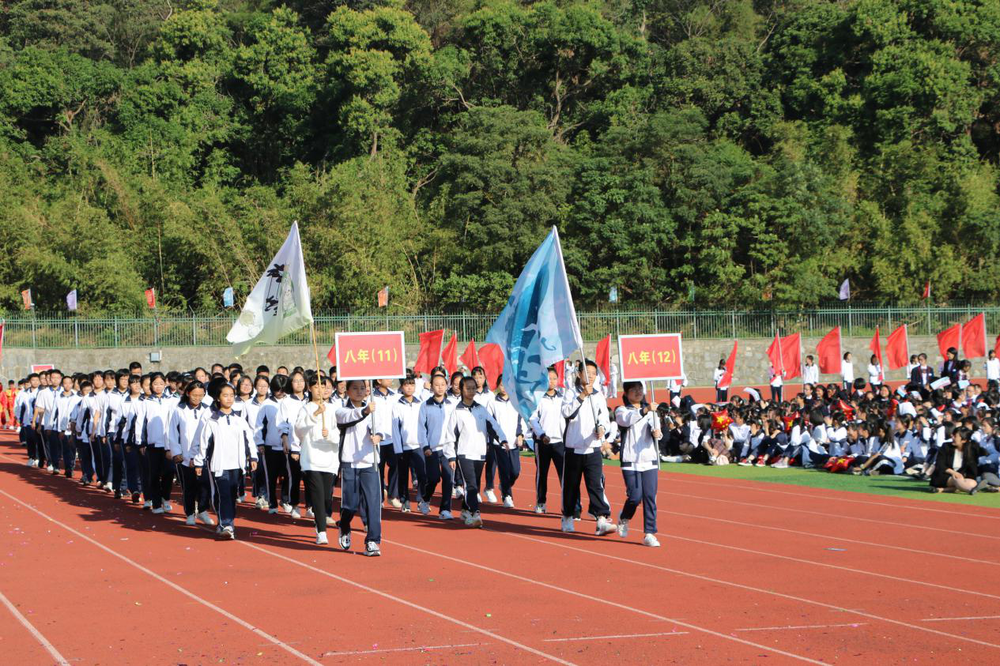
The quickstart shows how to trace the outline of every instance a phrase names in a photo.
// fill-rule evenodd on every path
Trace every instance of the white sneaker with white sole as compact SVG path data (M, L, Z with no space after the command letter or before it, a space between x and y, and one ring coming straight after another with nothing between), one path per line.
M345 533L341 530L337 530L339 531L338 542L341 549L345 551L350 550L351 546L351 533Z
M186 525L187 525L191 526L196 525L196 516L194 514L186 516Z
M418 508L421 514L426 515L430 514L430 508L428 503L424 501L418 502Z
M629 519L625 519L621 517L621 514L619 514L617 529L618 535L622 538L626 538L628 534L628 529Z
M491 503L497 503L498 501L497 497L493 489L487 489L485 493L487 500Z
M649 547L660 547L660 543L654 534L646 533L643 540L643 545Z
M513 501L512 496L508 495L503 498L503 506L510 509L515 508L514 502Z
M537 514L545 514L546 512L546 506L543 502L542 504L536 504L534 511Z
M561 520L561 530L566 533L573 533L575 530L573 518L564 516Z
M290 516L295 519L298 519L302 517L300 512L297 507L293 507L289 513Z
M453 516L451 512L447 510L443 511L439 514L439 519L444 520L452 520Z
M235 531L233 526L226 526L222 528L222 533L223 538L231 540L235 540Z
M328 545L328 538L326 532L317 532L316 543L318 545Z
M172 505L169 501L165 500L162 502L162 506L163 512L168 513L172 511Z
M210 526L216 525L213 519L207 511L202 511L197 514L197 518L202 524Z
M602 516L597 519L597 524L595 532L596 536L602 536L610 533L616 531L616 526L606 517Z

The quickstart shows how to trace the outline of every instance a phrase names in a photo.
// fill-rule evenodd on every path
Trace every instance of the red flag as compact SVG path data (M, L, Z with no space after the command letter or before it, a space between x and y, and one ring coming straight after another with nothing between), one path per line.
M560 360L554 364L554 368L556 372L558 378L558 382L557 386L560 388L565 388L565 360ZM1000 338L998 338L998 344L1000 344Z
M1000 335L998 335L996 339L994 348L995 354L996 356L1000 357Z
M724 432L733 422L733 420L726 411L721 411L711 413L712 420L711 427L717 432Z
M441 347L443 340L444 330L437 330L419 334L420 346L416 362L413 367L414 374L429 374L438 363L441 353Z
M329 350L326 356L332 366L336 367L337 363L336 352L336 344L333 344Z
M872 352L876 357L879 365L881 368L883 365L879 327L876 325L875 333L869 347ZM884 381L884 368L879 376L880 381Z
M147 305L150 309L156 309L156 299L155 288L150 288L144 291Z
M905 367L908 363L909 357L907 324L903 324L892 332L887 338L886 351L888 369L893 370Z
M502 375L504 364L504 355L499 345L493 343L489 343L482 346L479 350L479 357L484 370L486 374L488 384L491 389L496 387L498 381Z
M4 322L0 322L0 359L2 359L3 348L4 334Z
M29 310L33 307L33 303L31 293L31 288L21 291L23 305L25 310Z
M387 286L377 292L377 304L379 308L387 307L388 303L389 293L389 287Z
M782 368L781 338L776 334L773 341L766 351L767 356L775 373L781 373Z
M819 371L824 374L838 374L842 372L841 330L838 326L820 340L816 348L818 360Z
M780 346L782 361L782 368L785 372L784 379L787 380L801 375L801 335L796 333L781 339Z
M598 342L595 355L595 360L599 369L604 374L604 379L603 384L606 386L610 385L611 380L610 367L610 333L607 337Z
M477 353L474 339L472 339L461 356L460 359L465 366L471 370L480 365L480 361Z
M928 280L925 284L923 293L922 298L925 299L930 299L931 290L930 281Z
M452 338L446 346L442 353L442 362L446 369L449 375L449 381L452 374L456 372L458 364L457 355L457 334L453 334Z
M939 348L942 358L947 359L947 349L952 348L959 349L962 335L962 324L956 324L951 327L937 334L937 339Z
M720 389L728 389L731 385L733 378L738 345L738 340L734 340L734 345L725 365L725 372L718 385Z
M837 405L838 408L844 413L845 419L849 421L854 419L854 408L847 403L843 399L839 399Z
M961 340L963 352L966 358L977 358L986 356L986 326L984 313L981 313L971 319L962 327Z

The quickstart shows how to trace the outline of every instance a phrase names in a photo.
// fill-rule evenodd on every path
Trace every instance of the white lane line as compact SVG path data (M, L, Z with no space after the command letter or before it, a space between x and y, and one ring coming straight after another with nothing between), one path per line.
M680 632L666 632L652 633L611 635L601 636L592 636L565 638L554 638L544 639L545 642L569 642L599 640L613 640L637 638L657 637L681 635L687 635L691 632L682 631Z
M793 630L816 629L853 627L867 626L867 623L844 623L842 624L799 625L795 625L768 627L746 628L735 629L734 631L739 632L770 631L787 630Z
M603 604L676 625L727 640L750 646L756 649L774 653L811 664L822 664L826 663L770 646L760 644L655 613L563 587L556 586L545 582L480 564L395 541L388 541L383 538L383 542L433 557L495 574L589 601Z
M524 535L507 532L503 533L489 530L494 533L547 545L551 547L560 548L662 571L703 581L759 593L817 606L841 612L850 613L863 617L971 643L993 648L1000 649L1000 645L960 635L952 634L877 615L857 609L850 609L820 601L751 586L653 564L593 551Z
M431 609L411 602L394 595L297 560L254 544L243 541L238 541L244 546L339 581L383 598L406 606L410 608L430 615L484 635L535 655L566 666L576 666L572 663L514 640Z
M978 616L956 617L948 617L930 618L922 619L921 622L957 621L984 620L1000 619L1000 615L994 615L992 616Z
M60 666L69 666L69 663L45 636L41 634L2 592L0 592L0 600L15 617L33 636L42 647L44 647Z
M345 656L375 654L407 652L417 651L422 652L437 650L473 647L483 645L482 643L470 643L466 644L440 645L396 648L386 648L352 651L330 651L323 654L324 657L333 656Z
M168 579L97 541L91 537L50 516L42 511L5 491L0 490L1 494L23 506L33 512L133 567L161 582L191 599L249 630L292 655L314 666L322 666L322 664L277 638Z

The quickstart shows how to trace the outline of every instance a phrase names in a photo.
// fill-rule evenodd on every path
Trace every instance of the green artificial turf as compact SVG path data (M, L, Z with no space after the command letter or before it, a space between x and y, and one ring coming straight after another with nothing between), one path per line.
M956 493L930 493L928 482L905 476L887 476L867 477L841 473L833 474L821 470L797 468L780 469L749 467L743 467L733 464L725 466L711 466L687 463L661 463L660 470L667 472L721 478L758 481L880 495L887 495L909 499L967 504L989 507L1000 508L1000 493L978 493L974 496ZM618 466L618 460L607 460L604 464Z

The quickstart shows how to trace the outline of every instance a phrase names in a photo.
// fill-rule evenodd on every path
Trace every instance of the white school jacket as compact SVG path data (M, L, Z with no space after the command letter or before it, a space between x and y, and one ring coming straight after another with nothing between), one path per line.
M273 450L283 451L281 439L280 408L280 402L269 396L259 408L253 429L255 433L255 442L257 446L266 446Z
M307 401L296 398L289 394L282 398L279 402L278 422L280 431L287 435L290 452L299 452L301 448L299 437L295 434L295 425L297 422L299 414L305 405Z
M363 403L361 407L355 407L348 401L344 406L336 409L335 413L341 444L340 462L353 468L366 468L374 466L377 461L375 446L372 436L376 434L384 436L384 433L378 431L378 418L374 419L364 411L368 403ZM376 405L376 418L380 409L389 409L380 405Z
M985 365L987 380L1000 381L1000 357L985 361Z
M397 453L408 451L417 450L421 448L419 437L419 414L423 403L414 396L410 402L404 396L400 395L399 399L390 403L392 408L392 440Z
M71 418L73 410L82 398L77 393L72 391L68 395L60 391L56 396L54 400L54 417L52 429L68 435L72 434Z
M127 394L116 389L108 393L107 400L107 405L103 419L104 425L104 434L110 437L116 434L121 415L122 407L122 403Z
M538 403L536 409L529 422L536 439L547 435L552 443L559 443L563 441L563 431L566 424L561 412L563 397L563 389L557 389L552 396L546 392Z
M304 405L300 411L295 425L296 435L301 444L300 455L301 470L336 474L339 470L340 443L339 442L340 432L337 426L335 410L331 403L326 403L324 415L316 417L317 404L310 401ZM323 427L325 423L327 436L323 438Z
M631 469L637 471L646 471L658 468L658 449L657 442L653 434L658 428L658 418L655 410L650 412L643 416L638 406L632 405L628 406L622 405L615 410L615 419L622 432L620 456L622 469Z
M392 433L393 403L398 400L399 394L395 391L387 388L384 394L378 387L372 389L370 399L376 403L376 410L374 416L374 432L383 435L383 439L381 445L393 444L395 453L399 453L401 451L394 444Z
M818 383L819 379L819 371L818 367L815 363L811 365L803 365L802 376L803 374L803 382L814 385Z
M40 420L43 430L54 430L55 404L56 390L50 387L40 390L35 403L36 409L44 410Z
M508 450L513 450L517 448L516 439L517 435L523 435L527 429L523 419L518 412L509 398L501 399L495 396L486 409L498 423L503 431L510 434L510 439L507 443L505 448Z
M149 396L143 401L144 409L144 419L142 427L142 445L166 450L167 446L166 436L171 412L179 402L178 398Z
M248 459L258 460L256 448L253 444L253 432L242 415L232 412L228 415L213 409L210 414L206 415L200 422L199 432L193 452L192 465L198 467L208 463L210 473L217 477L221 476L224 471L245 469Z
M457 456L476 461L485 460L488 442L495 439L503 443L507 442L508 438L493 416L479 402L473 402L471 407L462 402L457 404L451 415L447 429L454 434Z
M582 403L578 398L578 393L574 390L567 389L564 395L561 411L562 415L566 420L565 439L565 445L579 454L585 454L599 449L603 440L597 439L596 429L602 426L607 433L610 428L608 409L604 396L598 393L591 393Z
M439 402L432 398L421 404L418 416L417 433L420 447L435 452L441 452L450 460L455 459L454 434L446 429L456 403L445 397Z
M118 429L118 438L122 445L129 446L137 446L141 444L141 425L144 417L142 393L134 397L130 394L123 398Z
M183 456L182 464L190 467L193 461L199 426L204 418L210 414L211 409L201 402L196 408L180 403L172 412L168 424L167 443L171 456Z
M91 414L91 407L93 400L92 394L85 397L81 396L76 402L70 415L70 422L68 430L75 432L82 443L90 443L93 431L93 424Z
M103 390L100 392L91 392L93 398L91 418L94 422L94 426L93 435L97 437L104 437L107 433L106 427L107 411L109 407L110 390Z

